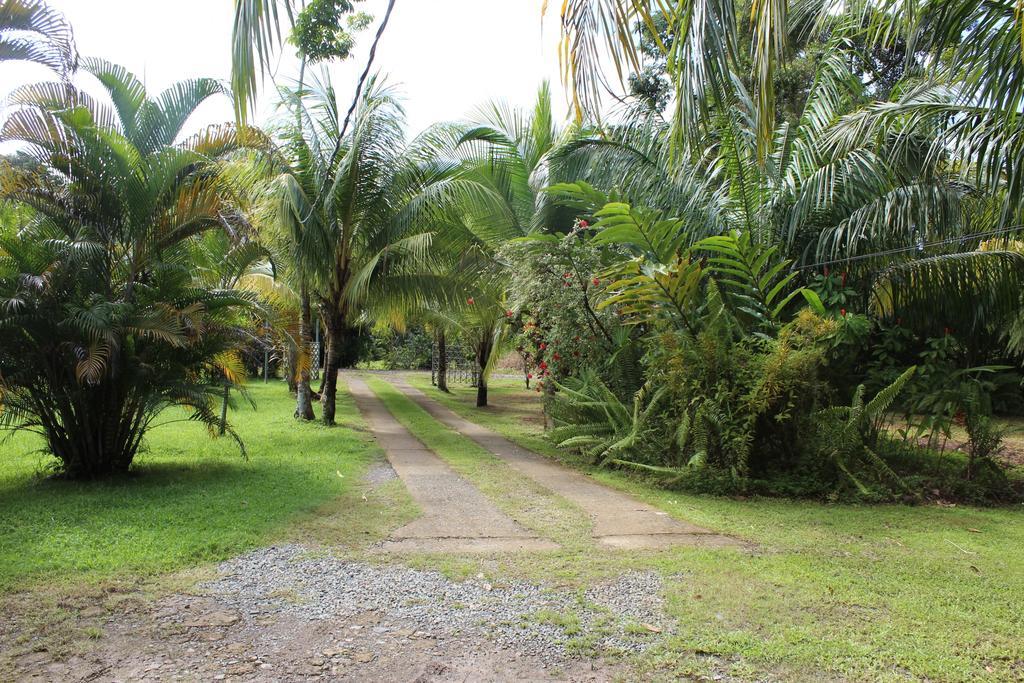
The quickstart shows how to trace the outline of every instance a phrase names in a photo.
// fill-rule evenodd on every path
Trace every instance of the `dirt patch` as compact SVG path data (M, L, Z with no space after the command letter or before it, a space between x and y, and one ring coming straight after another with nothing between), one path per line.
M662 611L662 579L653 572L634 572L581 593L522 583L500 583L482 575L457 583L436 572L348 561L311 548L291 545L263 549L221 564L221 577L199 586L192 594L176 593L147 604L105 610L94 619L99 635L74 655L23 646L0 678L22 681L160 681L169 680L288 681L321 680L362 681L606 681L627 678L623 655L639 652L659 642L671 629Z
M351 618L314 621L293 614L239 615L235 624L209 627L177 627L168 614L223 609L218 603L193 596L180 596L162 601L156 613L134 616L106 626L103 638L89 654L59 661L46 652L34 652L18 659L11 679L19 681L164 681L176 680L231 681L296 681L319 680L362 681L605 681L614 678L615 665L577 660L554 665L477 638L462 637L441 641L429 634L378 626L380 616L369 612Z

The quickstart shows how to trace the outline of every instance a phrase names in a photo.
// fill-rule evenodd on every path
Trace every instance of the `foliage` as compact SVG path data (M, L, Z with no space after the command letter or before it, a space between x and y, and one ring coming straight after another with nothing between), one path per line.
M802 455L799 431L803 419L827 400L827 386L821 377L824 364L824 341L834 325L807 310L782 329L777 339L742 335L739 326L712 288L707 320L698 334L681 333L661 335L649 357L652 370L668 388L676 426L674 436L677 464L716 469L728 473L740 487L751 474L761 476L793 467Z
M379 366L385 370L430 369L433 341L432 337L419 328L412 328L400 334L389 329L381 330L371 330L363 347L360 362L369 362Z
M310 0L297 15L291 36L291 41L311 64L334 59L342 60L348 57L354 45L354 39L349 31L364 29L371 19L363 13L353 14L354 8L350 0ZM345 15L349 15L346 21L347 31L342 20Z
M707 267L725 295L734 316L752 330L772 329L778 326L793 299L801 295L808 305L819 314L824 314L824 308L814 289L794 286L798 273L786 270L791 262L778 258L778 246L759 245L754 242L749 234L737 231L727 235L707 238L694 245L694 250L711 252Z
M894 265L879 276L872 291L872 304L877 316L891 320L899 316L906 324L919 328L935 324L936 320L946 321L947 326L954 326L974 336L982 336L994 327L1005 327L1019 309L1021 288L1024 284L1024 255L1011 251L976 251L928 258Z
M856 308L859 297L857 289L848 285L848 271L830 272L826 268L824 274L817 274L813 276L807 286L817 295L823 306L831 315L838 315L845 317L847 311L852 311Z
M0 195L34 209L31 219L0 244L0 427L39 431L69 477L93 477L127 470L154 420L168 406L188 406L191 419L214 429L219 420L212 405L224 386L238 386L243 376L235 348L239 340L238 317L251 307L252 300L221 285L196 280L191 271L195 247L207 232L227 231L238 244L243 226L227 219L233 195L231 184L221 172L220 158L243 145L260 141L260 135L228 126L210 128L182 142L175 142L187 119L199 104L222 89L215 82L202 79L178 83L154 99L149 99L141 83L121 67L94 59L83 64L105 87L111 99L106 104L66 84L33 84L19 89L10 98L17 106L5 123L0 139L27 144L32 165L4 161L0 171Z
M331 80L326 75L314 79L310 91L281 92L290 115L280 129L282 164L274 172L265 201L266 223L286 242L297 277L316 303L327 334L323 421L332 424L338 368L352 366L358 358L357 336L369 317L400 323L408 311L429 303L451 301L450 281L440 276L435 264L446 259L439 250L433 250L436 210L428 201L448 179L449 170L432 168L426 157L432 140L426 135L407 144L404 140L404 113L393 89L373 78L361 95L350 130L342 137L341 115Z
M548 221L567 222L557 207L551 205L543 191L547 183L558 179L553 161L557 149L575 134L573 130L560 131L553 118L550 89L545 82L539 89L533 110L515 109L502 102L492 102L481 108L469 125L437 126L423 136L434 143L431 147L433 164L452 171L448 177L437 183L427 199L433 204L432 218L438 237L432 244L436 270L448 280L450 290L463 292L465 305L450 302L439 309L474 347L480 379L477 383L479 406L487 406L487 379L494 364L508 348L512 331L507 324L511 281L515 276L515 266L504 263L498 255L510 242L556 230Z
M579 378L570 378L556 385L561 392L555 396L552 412L555 426L547 436L560 447L579 450L596 464L626 464L623 458L635 458L638 451L642 450L645 440L650 439L651 420L660 408L665 392L664 387L651 394L649 387L642 387L634 395L630 406L620 400L593 371L584 371Z
M511 276L506 324L515 335L510 343L524 360L528 381L537 378L536 391L552 387L551 380L558 381L591 368L600 370L605 382L621 396L631 395L642 383L642 374L635 349L636 336L623 329L618 317L607 307L599 308L603 290L600 272L616 257L592 238L587 221L581 218L566 236L544 235L509 244L499 252L498 259L507 264Z
M0 61L13 60L24 60L39 63L49 68L62 77L68 77L76 70L78 57L74 43L72 29L62 14L48 6L43 0L3 0L0 4Z
M874 450L878 443L883 422L898 395L917 369L912 366L900 375L894 382L883 389L869 401L864 402L864 384L858 387L849 407L837 406L816 412L811 416L815 432L815 447L865 496L872 494L864 479L864 473L872 473L884 484L907 491L907 486Z

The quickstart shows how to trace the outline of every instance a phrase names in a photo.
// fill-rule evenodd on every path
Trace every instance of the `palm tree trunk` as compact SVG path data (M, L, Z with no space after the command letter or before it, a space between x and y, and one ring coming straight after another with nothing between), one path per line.
M551 404L554 399L555 391L553 376L549 376L548 380L544 382L543 403L544 427L546 431L554 428L553 418L550 411Z
M448 393L449 391L447 380L447 375L448 363L445 331L442 328L437 334L438 354L437 386L439 390Z
M301 350L299 345L285 344L285 375L289 393L294 394L298 393L298 385L297 376L300 354Z
M230 392L230 385L225 381L223 392L219 430L219 434L223 436L226 432L227 424L227 415Z
M62 462L65 477L76 479L90 479L127 472L139 447L144 430L145 414L137 397L112 381L83 391L51 391L35 402L45 408L39 417L51 452Z
M476 407L486 407L488 404L488 390L485 370L489 361L492 350L492 343L490 334L484 333L477 345L477 361L479 372L479 376L477 384L477 392Z
M315 415L311 402L310 370L311 364L317 361L311 357L311 311L309 294L305 282L301 287L301 307L299 325L299 336L298 371L297 402L295 416L303 420L315 420Z
M329 339L321 401L323 405L323 423L329 426L335 424L337 382L342 360L343 346L345 339L345 331L344 316L336 311L331 311L325 320Z
M481 374L477 384L477 392L476 407L486 407L488 404L488 392L487 381L483 374Z
M326 361L326 357L327 351L330 347L330 335L325 326L321 326L323 329L323 343L321 346L320 354L315 360L321 368L320 382L318 388L315 393L317 401L321 401L326 381L326 374L324 366ZM321 356L324 360L324 364L321 364ZM321 318L323 311L321 310Z

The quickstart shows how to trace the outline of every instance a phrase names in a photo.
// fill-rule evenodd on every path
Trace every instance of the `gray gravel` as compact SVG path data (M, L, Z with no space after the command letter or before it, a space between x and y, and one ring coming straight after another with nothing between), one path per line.
M397 474L391 465L385 461L375 463L364 475L364 480L374 486L378 486L387 482L398 478Z
M380 634L400 632L437 640L440 647L446 639L463 636L486 637L502 648L552 661L578 655L580 640L602 653L643 651L670 629L662 610L662 579L654 572L633 572L585 591L573 592L523 582L495 584L482 575L462 582L452 581L439 573L392 565L381 566L341 560L295 544L265 548L220 564L224 576L204 586L205 590L250 618L284 612L312 620L344 619L371 612L381 616L373 630Z

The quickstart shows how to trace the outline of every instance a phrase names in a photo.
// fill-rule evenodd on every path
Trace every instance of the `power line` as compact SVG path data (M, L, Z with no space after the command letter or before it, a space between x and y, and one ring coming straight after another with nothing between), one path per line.
M797 271L815 269L840 264L847 264L853 262L917 251L923 251L930 248L955 244L961 242L997 236L1014 232L1018 232L1024 229L1024 224L1001 229L965 235L914 245L827 261L796 267L792 269Z

